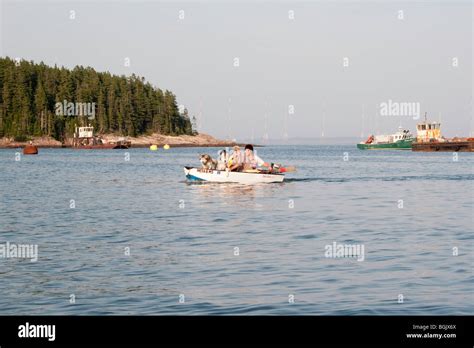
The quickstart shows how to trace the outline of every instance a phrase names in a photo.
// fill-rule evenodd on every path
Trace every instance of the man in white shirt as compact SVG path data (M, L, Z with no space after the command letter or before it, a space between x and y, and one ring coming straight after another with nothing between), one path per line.
M253 147L250 143L245 146L243 165L244 163L244 170L256 169L258 167L264 166L269 168L270 170L272 165L262 160L259 156L254 153Z

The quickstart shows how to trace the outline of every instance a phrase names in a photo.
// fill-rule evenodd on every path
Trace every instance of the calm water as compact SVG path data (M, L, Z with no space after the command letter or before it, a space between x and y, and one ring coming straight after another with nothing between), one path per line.
M300 315L415 314L474 314L473 231L474 154L460 153L456 162L451 153L419 153L390 151L362 152L351 146L272 146L258 150L263 159L297 166L298 172L287 176L286 183L246 186L232 184L191 184L184 181L183 165L198 164L198 153L216 154L217 149L175 149L153 152L143 149L96 151L77 151L65 149L41 149L38 156L26 156L15 162L15 150L0 150L0 242L38 244L38 261L0 258L0 314L296 314ZM325 246L334 242L364 245L365 259L325 257ZM71 293L75 295L76 303L70 304ZM403 294L403 304L397 301L399 294ZM294 295L294 303L289 303L289 294ZM343 160L344 152L348 153L348 161ZM131 160L124 160L128 151ZM459 254L452 256L456 246ZM184 303L178 302L183 293ZM70 208L73 199L76 208Z

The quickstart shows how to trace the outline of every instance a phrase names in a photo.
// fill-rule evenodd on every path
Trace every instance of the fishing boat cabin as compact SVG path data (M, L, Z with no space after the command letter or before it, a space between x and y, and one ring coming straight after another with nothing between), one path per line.
M417 125L417 142L427 142L434 141L432 140L438 141L442 139L440 128L441 124L438 122L429 122L425 120L425 121Z

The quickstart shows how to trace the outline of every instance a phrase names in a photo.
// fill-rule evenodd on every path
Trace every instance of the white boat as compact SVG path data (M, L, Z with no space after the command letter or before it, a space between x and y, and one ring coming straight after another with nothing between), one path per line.
M278 173L269 174L269 173L254 171L256 172L241 172L210 170L202 168L184 167L184 171L187 179L190 180L227 183L256 184L259 183L274 183L283 182L284 178L284 174Z

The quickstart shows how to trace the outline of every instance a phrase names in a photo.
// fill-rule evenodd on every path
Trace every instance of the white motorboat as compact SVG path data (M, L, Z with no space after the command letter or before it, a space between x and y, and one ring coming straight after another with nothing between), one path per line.
M184 167L184 171L187 179L189 180L213 182L230 183L252 184L263 183L274 183L283 182L284 178L284 174L280 173L270 173L267 171L256 170L239 172L222 170L223 171L200 168L188 167Z

